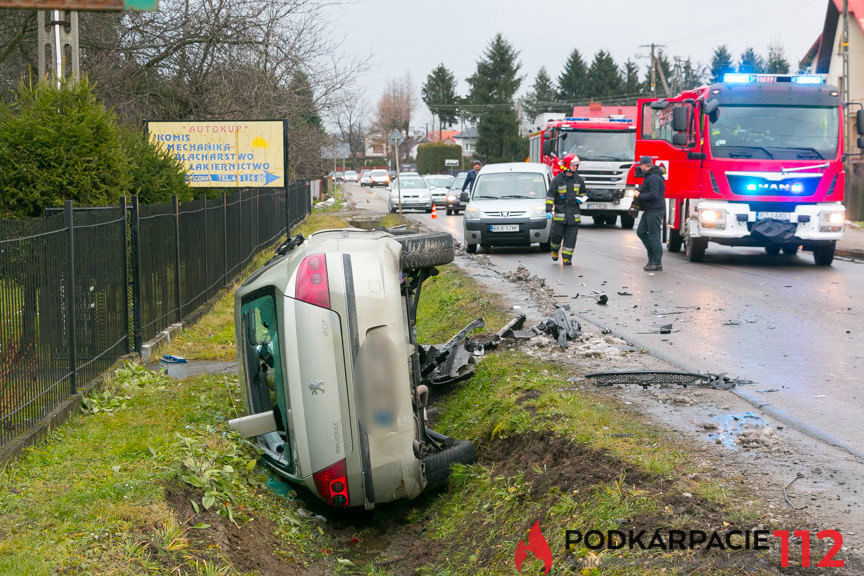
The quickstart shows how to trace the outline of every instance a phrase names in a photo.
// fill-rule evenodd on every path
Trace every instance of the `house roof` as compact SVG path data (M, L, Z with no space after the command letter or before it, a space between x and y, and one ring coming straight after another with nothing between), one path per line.
M463 139L478 138L478 132L476 127L470 127L460 133L458 133L453 137L459 139Z
M448 131L437 131L429 133L428 141L432 142L447 141L452 139L459 134L459 130L450 130Z
M805 62L814 58L816 62L815 72L824 74L829 72L830 65L835 38L841 27L841 16L843 0L830 0L828 4L822 32L805 56L803 60ZM850 20L856 23L861 31L864 32L864 0L847 0L850 14Z

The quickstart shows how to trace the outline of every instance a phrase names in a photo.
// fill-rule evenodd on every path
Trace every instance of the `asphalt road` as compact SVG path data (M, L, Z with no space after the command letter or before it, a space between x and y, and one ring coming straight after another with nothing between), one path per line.
M572 268L554 264L547 253L540 253L537 247L526 249L500 248L482 252L502 271L523 267L543 278L561 294L579 298L568 300L576 311L659 354L693 370L727 374L754 382L739 389L793 420L834 439L860 453L864 453L864 359L864 302L864 264L838 261L830 268L814 267L811 253L772 257L760 249L728 248L711 244L704 263L689 263L682 254L664 253L664 272L653 274L644 273L645 251L633 230L592 227L590 218L584 218L586 225L580 230ZM420 212L415 217L462 240L462 216L448 216L442 210L435 220ZM609 294L609 304L600 307L590 295L595 290ZM660 336L659 327L671 323L674 333ZM378 189L376 201L386 198L386 192Z

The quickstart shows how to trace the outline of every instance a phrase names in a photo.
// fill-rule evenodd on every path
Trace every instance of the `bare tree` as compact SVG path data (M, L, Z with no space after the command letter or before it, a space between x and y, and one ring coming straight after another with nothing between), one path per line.
M374 127L377 131L386 136L394 130L398 130L408 137L413 112L417 104L416 94L410 72L399 78L389 81L386 89L378 102Z
M341 141L349 144L352 164L365 153L366 120L368 115L367 104L356 94L352 94L338 106L333 115L335 124Z

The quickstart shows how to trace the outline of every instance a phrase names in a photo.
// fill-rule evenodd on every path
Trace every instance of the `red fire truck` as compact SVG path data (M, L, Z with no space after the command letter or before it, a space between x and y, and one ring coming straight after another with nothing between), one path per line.
M592 217L596 225L614 225L620 215L622 228L633 228L634 218L628 213L634 194L634 187L627 187L627 177L634 163L636 107L606 106L594 102L590 106L574 107L573 116L549 121L544 129L530 135L529 161L549 164L556 175L561 169L561 159L568 154L576 154L581 160L579 174L585 179L588 201L582 207L582 213Z
M679 252L684 245L689 261L702 261L709 241L724 245L763 247L770 254L795 254L800 249L812 251L817 265L830 265L845 222L844 193L843 109L838 88L826 85L821 75L726 74L723 82L686 91L670 99L639 99L636 157L649 156L665 169L669 252ZM864 130L864 123L858 122L859 131Z

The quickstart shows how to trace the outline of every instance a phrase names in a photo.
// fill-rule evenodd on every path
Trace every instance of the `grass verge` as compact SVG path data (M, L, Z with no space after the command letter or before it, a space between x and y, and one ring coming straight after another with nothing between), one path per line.
M209 574L339 574L398 575L514 574L513 553L535 520L539 520L553 552L556 573L599 574L701 574L717 576L743 573L740 566L712 566L703 556L657 551L592 551L580 545L564 553L565 529L696 528L705 530L755 526L759 521L758 507L734 504L752 498L699 467L676 441L614 401L576 389L562 369L509 349L486 356L474 378L438 398L437 430L478 444L480 462L455 470L448 490L381 507L372 514L329 515L326 523L307 509L322 511L303 492L296 493L255 467L255 449L229 432L224 421L236 413L238 378L205 376L175 382L132 365L116 372L108 389L86 398L84 411L0 473L0 574L204 575ZM487 330L495 330L510 317L507 309L450 265L424 286L417 330L424 341L442 341L478 315L487 318ZM170 352L189 356L215 346L222 359L233 356L232 308L229 293L203 319L170 345ZM616 567L567 569L568 563L635 559L668 561L664 568ZM774 574L761 557L741 554L749 574ZM303 225L331 227L341 218L331 213L316 213ZM529 559L522 573L541 573L540 564ZM734 558L723 554L714 558L728 563Z

